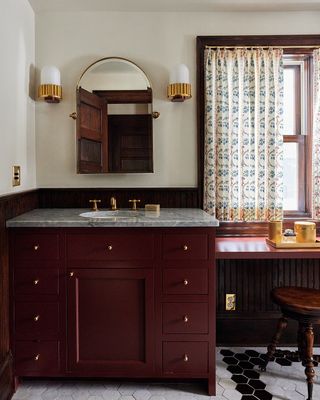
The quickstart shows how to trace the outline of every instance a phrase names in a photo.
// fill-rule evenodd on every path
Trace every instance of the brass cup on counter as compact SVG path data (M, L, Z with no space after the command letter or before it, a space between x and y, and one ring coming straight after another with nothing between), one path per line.
M296 221L294 224L294 231L296 234L296 242L301 243L315 243L316 241L316 224L312 222L304 221Z
M268 226L268 239L272 241L278 243L282 241L282 221L278 220L273 220L275 221L269 221Z

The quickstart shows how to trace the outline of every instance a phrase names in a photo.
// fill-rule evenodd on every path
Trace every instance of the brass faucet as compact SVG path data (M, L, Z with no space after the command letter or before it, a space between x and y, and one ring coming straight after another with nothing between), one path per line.
M138 199L131 199L130 198L129 203L132 203L132 210L135 210L133 211L137 210L137 203L140 203L140 200Z
M94 211L98 211L98 208L97 203L100 203L101 201L102 200L92 199L94 200L89 200L90 203L93 203L92 210Z
M116 199L115 197L111 197L110 201L111 209L111 210L116 211L117 209Z

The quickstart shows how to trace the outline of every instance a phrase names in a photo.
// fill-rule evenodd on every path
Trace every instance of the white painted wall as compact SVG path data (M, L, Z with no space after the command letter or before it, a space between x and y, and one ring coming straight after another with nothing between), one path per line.
M0 195L31 189L36 187L35 156L35 113L34 96L35 30L34 12L27 0L0 0L1 9L0 14L0 86L1 90L0 105ZM12 188L12 165L21 165L22 184L18 187Z
M36 102L37 182L39 187L167 187L171 186L192 187L197 185L196 94L196 35L279 34L320 34L320 12L234 13L172 13L80 12L42 13L36 16L36 64L39 69L46 64L56 65L61 70L64 100L56 105ZM132 174L76 175L75 122L67 116L75 110L75 89L77 81L84 69L95 60L108 56L118 56L130 59L139 65L149 77L153 85L154 99L154 109L161 113L160 119L154 121L154 174ZM185 103L171 103L166 98L166 87L168 82L170 69L176 64L182 62L188 65L193 86L193 98Z

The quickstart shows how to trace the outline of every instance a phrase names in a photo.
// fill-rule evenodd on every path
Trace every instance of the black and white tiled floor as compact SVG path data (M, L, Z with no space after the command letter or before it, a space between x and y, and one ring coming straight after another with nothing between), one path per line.
M304 369L298 359L294 349L285 349L276 353L274 360L270 362L266 372L261 373L258 367L263 361L264 348L247 349L241 348L222 348L217 350L217 396L211 398L217 400L298 400L305 400L307 389L305 380ZM43 381L25 380L19 387L12 400L185 400L202 400L211 399L206 394L206 386L200 383L134 383L99 381ZM320 385L317 379L314 385L314 399L320 399Z

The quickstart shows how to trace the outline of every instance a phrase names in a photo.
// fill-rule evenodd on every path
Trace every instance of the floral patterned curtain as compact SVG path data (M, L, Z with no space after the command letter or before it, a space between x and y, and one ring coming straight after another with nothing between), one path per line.
M234 50L222 49L207 49L205 55L205 122L204 187L204 209L218 219L226 221L262 221L282 218L283 210L283 192L282 173L283 145L282 130L283 66L281 49L239 49Z
M320 49L318 49L313 52L314 72L313 80L314 84L313 122L313 153L312 151L313 159L313 174L312 172L313 179L312 192L313 218L320 219Z

